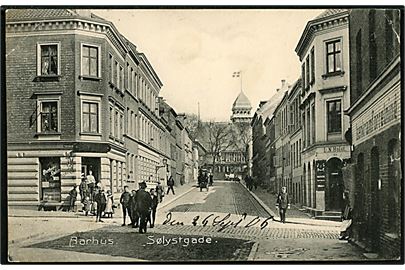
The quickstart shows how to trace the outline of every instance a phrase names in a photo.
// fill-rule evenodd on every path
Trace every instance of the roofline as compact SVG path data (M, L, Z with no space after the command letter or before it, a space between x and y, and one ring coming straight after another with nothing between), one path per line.
M300 88L301 86L302 88L301 81L301 77L299 77L295 82L293 85L290 89L291 89L288 94L288 98L292 97L296 92L296 90Z
M311 33L310 32L311 27L314 25L322 22L325 21L325 22L335 18L347 16L349 15L350 10L346 10L341 12L324 17L308 21L301 36L297 45L296 46L295 51L300 58L301 61L301 54L305 46L305 42Z
M152 76L156 81L157 82L159 87L161 88L163 85L163 84L155 71L152 66L144 52L139 52L138 55L140 56L141 62L143 62L147 65L145 65L152 75Z

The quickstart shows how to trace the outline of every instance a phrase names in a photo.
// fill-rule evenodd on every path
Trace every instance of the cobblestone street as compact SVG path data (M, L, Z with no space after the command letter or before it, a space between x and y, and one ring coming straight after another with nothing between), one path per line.
M199 188L188 186L178 190L177 196L167 197L159 209L155 228L149 229L147 236L164 235L168 237L178 236L187 237L210 237L219 243L223 243L224 247L216 246L216 248L236 249L228 251L228 260L327 260L335 259L340 260L363 260L362 252L352 245L338 240L340 223L336 222L312 220L306 216L298 217L294 215L284 224L272 219L272 215L263 208L263 202L259 203L246 188L239 183L232 182L218 181L207 191L200 192ZM112 237L118 239L127 234L138 235L137 230L128 226L122 227L120 211L119 210L113 219L105 219L105 223L95 223L94 218L73 214L69 217L55 213L54 217L47 218L31 216L26 211L23 217L10 217L14 231L11 235L11 259L23 261L27 258L35 258L40 261L47 261L54 257L47 255L55 253L60 261L84 258L92 261L113 260L150 260L154 252L137 256L132 253L129 258L126 250L109 253L99 247L83 249L75 249L67 246L67 239L76 235L98 237ZM198 251L190 251L190 260L196 259ZM201 253L201 258L208 260L211 255ZM128 241L116 240L123 245L128 245ZM69 228L62 225L68 220L70 224ZM34 223L37 230L33 231L29 229ZM44 212L31 212L34 214L47 214ZM233 238L236 242L230 245ZM256 243L250 246L246 243ZM152 257L160 260L161 257ZM88 251L91 255L87 256Z

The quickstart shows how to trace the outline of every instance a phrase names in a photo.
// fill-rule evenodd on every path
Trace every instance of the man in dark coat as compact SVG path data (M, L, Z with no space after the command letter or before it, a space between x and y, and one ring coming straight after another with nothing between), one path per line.
M77 186L75 183L72 189L69 193L69 204L68 211L75 211L75 204L77 197L77 192L76 188Z
M82 202L85 200L86 194L90 193L89 192L88 186L86 178L85 179L83 172L81 175L81 182L79 186L79 190L81 199L81 203Z
M136 202L136 198L137 192L136 190L132 190L131 192L131 196L129 204L130 212L131 224L133 228L137 228L139 224L139 215Z
M105 195L104 190L99 189L95 196L94 195L94 199L97 204L96 217L96 221L103 222L101 219L102 215L102 213L105 209L107 200Z
M122 226L125 226L126 224L126 219L127 213L129 217L131 213L130 211L130 207L129 202L130 204L131 193L129 192L129 188L128 186L124 186L124 191L121 196L120 199L120 203L122 207L123 215L123 222Z
M168 195L170 190L171 190L173 194L174 195L175 195L174 188L174 181L172 176L171 175L167 181L168 191L167 189L167 193Z
M157 207L159 202L158 197L155 193L155 190L153 189L150 190L151 200L152 198L151 207L151 212L149 216L148 215L150 223L150 228L153 228L155 223Z
M283 223L285 223L285 217L287 209L290 209L290 203L288 194L286 191L286 187L282 187L282 189L280 193L278 194L276 204L276 208L280 209L279 210L280 216L280 221Z
M140 216L139 233L146 233L147 229L147 223L149 211L151 207L152 203L152 199L149 193L145 190L147 186L145 182L141 182L143 183L140 183L140 188L137 192L136 199L135 199L139 216Z

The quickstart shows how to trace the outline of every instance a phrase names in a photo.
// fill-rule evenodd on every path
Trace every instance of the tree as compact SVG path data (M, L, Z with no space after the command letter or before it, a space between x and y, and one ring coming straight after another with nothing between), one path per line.
M212 159L212 172L215 172L215 167L217 158L219 158L221 152L226 150L232 143L232 141L229 135L231 130L229 123L225 123L217 122L210 121L204 125L204 131L206 132L207 142L209 154Z
M191 139L194 140L198 137L199 130L201 130L202 125L196 114L186 114L185 120L184 122L184 126L188 129Z
M252 139L250 123L243 122L241 123L234 123L232 126L232 140L231 140L235 149L240 152L243 156L247 165L249 165L249 161L250 157L249 153L252 141Z

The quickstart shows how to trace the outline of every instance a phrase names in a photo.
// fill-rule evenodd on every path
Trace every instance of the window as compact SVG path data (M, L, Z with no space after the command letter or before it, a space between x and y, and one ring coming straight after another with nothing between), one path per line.
M336 40L329 42L326 43L326 50L327 58L326 56L327 69L327 73L331 73L338 72L342 70L341 55L341 40L339 39L340 40Z
M328 101L327 104L327 111L328 115L327 116L328 126L327 131L328 129L328 133L336 133L341 132L341 115L342 117L341 110L341 102L340 100L336 100L334 101Z
M55 75L59 75L59 44L38 44L38 60L37 75L40 76Z
M98 113L98 103L84 102L83 101L82 108L82 119L83 123L82 130L83 132L98 133L98 120L99 122Z
M110 114L109 116L110 118L109 123L110 123L109 127L110 131L110 136L114 136L114 111L113 107L110 106L109 110Z
M310 61L309 56L307 56L306 61L305 79L306 83L305 88L309 87L310 83Z
M307 88L306 87L305 72L305 62L303 62L301 69L302 85L303 89Z
M84 45L82 47L82 75L87 76L99 77L99 48L94 46Z
M369 15L369 75L370 81L374 80L376 78L377 74L377 48L375 32L375 10L370 10Z
M311 118L312 116L312 125L311 136L311 140L312 144L315 143L316 124L315 111L315 105L312 105Z
M114 81L114 64L113 57L110 53L109 56L109 61L108 65L109 63L110 73L110 82L113 83Z
M60 157L39 157L40 167L40 180L41 184L40 195L40 200L44 201L61 202L61 183L60 178L61 174L60 163Z
M114 66L113 79L114 79L113 83L119 88L119 81L120 83L119 76L120 76L119 71L119 63L116 61L115 60Z
M124 77L125 79L124 74L124 70L122 66L120 66L120 86L121 88L119 89L123 90L124 88L124 84L125 86L124 81Z
M394 50L393 45L393 19L393 10L391 9L387 9L385 12L385 37L386 41L385 43L386 61L388 62L392 59Z
M356 93L358 98L361 95L362 91L362 75L363 71L362 62L363 62L362 55L362 33L360 28L356 36L356 76Z
M311 83L312 85L315 81L315 61L314 46L311 50L310 54L311 68Z
M38 132L58 132L59 130L58 115L58 101L40 101L39 125L38 130Z

